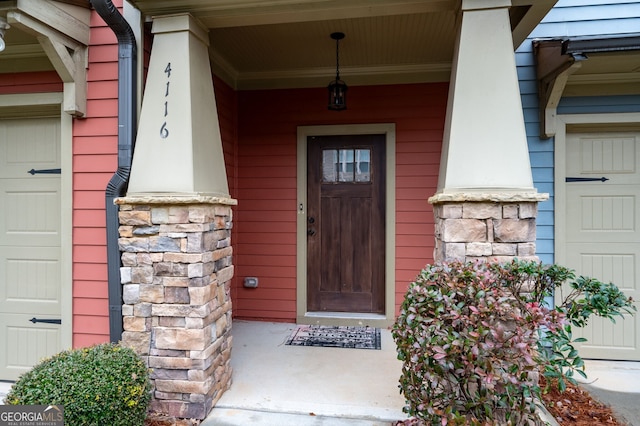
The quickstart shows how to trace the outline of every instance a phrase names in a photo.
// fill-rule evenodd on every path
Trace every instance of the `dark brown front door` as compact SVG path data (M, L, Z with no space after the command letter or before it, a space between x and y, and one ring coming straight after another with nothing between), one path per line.
M307 298L309 311L376 313L384 313L385 259L385 135L352 135L348 136L320 136L308 138L308 163L307 266Z

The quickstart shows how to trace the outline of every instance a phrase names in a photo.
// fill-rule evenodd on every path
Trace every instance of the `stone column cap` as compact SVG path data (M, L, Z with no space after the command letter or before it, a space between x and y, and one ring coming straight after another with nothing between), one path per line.
M133 205L148 204L152 205L157 204L173 204L177 205L194 204L212 204L233 206L237 205L237 200L232 198L198 194L178 194L172 193L162 194L144 194L115 198L114 203L118 205L133 204Z
M549 199L549 194L533 192L464 192L438 193L428 199L429 204L438 204L450 202L508 202L512 203L523 202L541 202Z

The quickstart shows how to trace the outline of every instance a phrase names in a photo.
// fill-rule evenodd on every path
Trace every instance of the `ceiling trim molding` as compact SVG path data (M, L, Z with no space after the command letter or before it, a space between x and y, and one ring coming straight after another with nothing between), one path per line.
M345 67L340 70L341 76L349 86L355 86L385 84L401 84L450 81L451 63L436 63L434 64L396 65L388 66L356 67ZM264 88L278 89L319 87L329 83L335 72L334 68L325 67L321 68L298 70L290 70L242 73L237 75L234 85L239 90L250 90Z

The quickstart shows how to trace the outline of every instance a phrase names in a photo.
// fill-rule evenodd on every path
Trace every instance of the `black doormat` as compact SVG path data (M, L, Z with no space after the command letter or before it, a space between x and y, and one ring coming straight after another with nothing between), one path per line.
M299 346L334 347L345 348L368 349L381 350L381 337L379 328L350 326L329 326L307 325L298 325L286 342L286 345Z

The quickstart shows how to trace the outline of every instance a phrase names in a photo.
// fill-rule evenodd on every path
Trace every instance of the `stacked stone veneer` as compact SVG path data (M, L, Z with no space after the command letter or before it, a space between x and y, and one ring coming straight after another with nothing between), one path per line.
M123 344L132 347L148 362L155 391L149 410L181 418L204 419L231 382L230 354L232 345L230 283L234 271L230 238L232 223L231 200L224 202L175 204L162 200L139 200L123 198L118 200L120 227L119 247L122 254L121 278L123 286Z
M495 262L508 261L516 257L526 259L536 260L536 222L538 202L547 199L547 194L535 194L528 195L471 195L459 194L452 196L435 196L429 199L433 206L435 221L435 240L434 259L436 263L456 261L484 260Z

